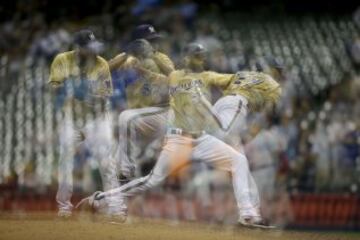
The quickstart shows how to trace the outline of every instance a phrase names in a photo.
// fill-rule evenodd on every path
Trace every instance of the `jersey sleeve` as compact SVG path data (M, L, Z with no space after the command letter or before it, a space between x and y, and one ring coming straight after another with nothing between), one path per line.
M100 84L100 88L97 90L97 94L98 94L102 96L111 96L113 92L112 80L111 78L110 69L108 63L104 60L102 58L101 62L101 66L100 64L99 70L97 75L98 77L97 82L98 80Z
M206 81L211 85L217 86L223 88L224 88L229 85L235 76L234 74L223 74L209 71L209 72L204 72Z
M119 68L124 64L127 59L127 57L126 53L121 53L119 54L113 58L108 61L108 63L110 71L112 71Z
M124 69L127 68L134 68L134 66L136 66L139 62L140 61L136 58L132 56L128 56L123 63L121 67Z
M173 71L175 70L174 64L170 58L165 54L160 52L156 52L153 57L155 62L157 63L163 74L168 75Z
M50 74L48 83L52 86L55 87L61 84L65 80L67 71L66 66L63 60L63 55L60 54L56 56L51 65L50 70Z

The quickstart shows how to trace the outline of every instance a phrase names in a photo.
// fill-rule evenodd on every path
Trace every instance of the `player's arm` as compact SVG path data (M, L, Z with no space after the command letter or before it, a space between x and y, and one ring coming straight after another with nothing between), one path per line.
M236 76L236 74L224 74L210 71L208 72L204 72L206 81L211 85L213 85L222 88L226 88L233 80Z
M210 103L207 98L203 93L199 87L196 87L196 91L198 95L200 104L202 104L205 108L211 115L218 126L222 131L227 132L232 127L234 123L236 118L237 118L238 114L240 114L242 106L242 102L239 102L239 104L236 112L232 120L228 126L223 126L222 124L219 116Z
M57 98L60 97L60 99L65 98L66 94L66 89L65 91L64 85L65 81L69 78L69 69L63 54L58 54L54 59L51 65L50 70L50 74L49 78L48 83L49 88L52 95Z
M48 83L51 88L51 89L55 90L62 86L66 76L67 69L62 60L62 55L60 54L56 56L51 65L50 70L50 74Z
M145 78L146 78L155 83L160 83L160 84L169 82L168 81L168 77L165 75L160 73L156 73L149 70L143 67L138 59L134 57L132 57L125 63L127 64L124 64L126 68L131 68L137 71Z
M96 96L104 98L106 97L110 97L113 93L112 79L111 78L110 69L108 63L104 60L103 59L102 64L97 75L98 79L96 80L100 83L100 87L99 87L96 92Z
M224 129L224 127L223 127L219 117L215 110L213 109L211 104L201 90L200 87L197 86L196 88L196 92L198 96L198 99L201 105L203 105L205 108L211 115L220 129Z
M153 55L155 56L153 58L155 62L159 67L162 73L166 75L167 77L172 71L176 70L175 69L174 65L170 58L166 55L162 53L158 52L157 53Z
M108 61L108 63L110 71L116 70L117 69L121 67L125 62L127 58L127 54L125 53L121 53L119 54L112 59Z

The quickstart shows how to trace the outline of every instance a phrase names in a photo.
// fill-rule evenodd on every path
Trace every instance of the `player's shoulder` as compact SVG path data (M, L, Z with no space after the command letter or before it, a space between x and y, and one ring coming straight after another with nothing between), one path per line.
M122 52L116 55L116 56L111 59L112 60L121 58L125 57L126 53L124 52Z
M125 58L123 66L132 66L133 63L137 61L138 61L137 58L131 55L126 55L126 58Z
M108 66L108 62L102 57L98 55L96 57L98 66L101 67L103 67L106 66L104 67Z
M73 59L74 57L74 51L66 51L68 52L63 52L56 55L53 61L53 62L68 61Z
M65 58L74 57L75 53L75 52L73 49L72 51L68 51L64 52L58 54L57 57Z
M126 61L132 61L138 58L134 57L136 56L131 55L127 55L126 57Z

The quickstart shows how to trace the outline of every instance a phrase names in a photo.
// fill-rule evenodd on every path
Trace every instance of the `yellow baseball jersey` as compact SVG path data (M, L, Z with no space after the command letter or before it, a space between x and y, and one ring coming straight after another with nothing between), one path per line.
M57 55L51 65L49 81L50 85L58 89L58 96L62 96L63 103L61 104L64 109L72 110L75 117L83 117L88 113L94 111L91 99L112 96L112 86L111 77L107 61L99 56L95 57L92 63L81 69L80 69L75 51L69 51Z
M224 95L234 94L238 94L244 96L248 100L250 107L254 110L260 110L265 107L266 104L274 104L280 99L281 91L281 87L271 76L264 73L258 72L247 72L238 72L231 82L224 91Z
M184 131L193 132L197 132L212 128L217 125L208 109L200 102L199 91L203 93L206 98L210 99L210 86L212 85L224 88L229 84L230 84L235 75L233 74L220 74L215 72L207 71L198 73L188 72L185 70L179 70L170 74L169 78L170 106L174 116L170 119L169 126L183 129Z
M175 69L174 63L172 61L167 55L161 52L157 51L154 54L153 58L158 65L159 65L161 72L162 73L166 75L168 75L168 73L174 71Z
M139 74L134 76L134 73L124 71L124 75L129 75L125 78L137 78L129 81L126 80L126 86L127 106L131 109L136 108L140 108L152 106L162 106L168 104L168 85L163 82L156 82L151 78L142 76ZM160 74L164 74L164 77L168 75L168 70L173 71L175 66L168 56L163 53L157 51L153 54L152 58L145 59L140 61L140 65L144 68L154 73ZM126 57L126 59L118 68L121 70L126 70L126 68L130 68L136 59L130 55ZM124 54L125 53L121 53L114 58L123 58ZM166 69L163 67L166 66Z

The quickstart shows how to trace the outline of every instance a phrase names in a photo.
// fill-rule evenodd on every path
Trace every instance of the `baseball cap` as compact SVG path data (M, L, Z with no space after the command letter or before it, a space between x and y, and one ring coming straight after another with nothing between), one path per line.
M201 55L206 53L207 51L203 45L199 43L189 43L191 44L187 44L184 49L184 54L187 55Z
M101 42L97 41L95 36L93 32L92 31L87 29L83 29L78 32L75 33L73 41L74 44L79 47L82 48L89 50L96 53L100 52L103 48L103 44Z
M162 38L163 36L157 32L153 26L149 24L144 24L137 26L132 33L132 40L139 39L153 40L154 39Z

